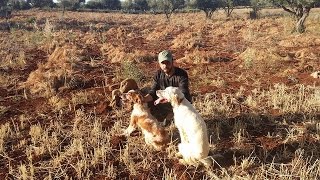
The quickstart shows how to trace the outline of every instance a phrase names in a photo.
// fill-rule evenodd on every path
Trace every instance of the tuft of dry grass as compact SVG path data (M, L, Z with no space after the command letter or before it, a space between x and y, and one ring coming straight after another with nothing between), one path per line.
M11 131L10 124L8 123L1 125L0 130L0 150L1 154L3 152L5 152L5 142L8 137L10 137Z

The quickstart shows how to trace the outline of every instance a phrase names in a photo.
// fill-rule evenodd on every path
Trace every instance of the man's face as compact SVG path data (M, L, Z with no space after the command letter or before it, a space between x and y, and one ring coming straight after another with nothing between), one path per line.
M161 61L163 62L159 63L161 69L167 74L168 74L172 71L173 67L173 63L169 61Z

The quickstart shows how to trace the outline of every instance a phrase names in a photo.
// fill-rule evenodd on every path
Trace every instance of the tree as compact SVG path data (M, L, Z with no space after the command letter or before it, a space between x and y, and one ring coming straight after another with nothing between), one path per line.
M29 3L27 1L23 0L9 0L8 3L11 4L12 8L13 9L17 10L21 10L30 9L31 7Z
M133 1L131 0L125 0L122 5L122 7L126 10L128 10L133 9Z
M252 11L248 12L250 13L250 18L252 19L256 19L258 18L258 14L259 12L265 4L266 3L262 0L250 0L250 4L251 4Z
M158 4L158 0L147 0L148 6L151 11L155 13L155 12L159 10Z
M53 7L54 5L54 4L53 0L29 0L26 2L30 2L32 7L40 7L38 8L45 7Z
M78 7L80 3L80 1L78 0L58 0L59 6L62 7L63 11L62 14L63 12L63 16L67 7L68 8L74 9Z
M194 7L199 9L205 12L206 16L207 19L211 19L214 11L215 11L221 6L221 2L218 0L193 0L192 3L192 4Z
M223 9L224 9L225 12L227 17L230 17L232 12L234 9L235 4L235 0L222 0L221 2L223 3L221 4Z
M20 1L22 0L9 0L10 5L11 3L12 9L16 10L19 10L20 8Z
M113 10L117 10L121 9L121 4L120 0L101 0L102 5L103 3L104 8Z
M221 7L223 8L227 17L227 18L231 16L231 14L236 6L249 6L250 4L250 0L221 0L220 3L221 3Z
M2 8L6 6L8 1L9 0L1 0L0 3L0 8Z
M134 0L133 5L133 9L143 11L149 10L148 2L145 0Z
M7 0L3 0L1 1L0 2L0 17L2 17L6 18L6 27L5 27L7 31L10 31L10 26L9 19L11 15L11 8L8 7L8 3L9 4Z
M320 3L320 0L271 0L272 3L277 6L288 12L294 16L296 20L295 31L299 33L303 33L304 32L306 27L305 26L304 24L306 19L309 15L310 10L318 3Z
M169 21L172 14L176 9L183 8L184 4L184 0L158 0L157 3L158 9L160 10L164 13L165 13L167 20Z

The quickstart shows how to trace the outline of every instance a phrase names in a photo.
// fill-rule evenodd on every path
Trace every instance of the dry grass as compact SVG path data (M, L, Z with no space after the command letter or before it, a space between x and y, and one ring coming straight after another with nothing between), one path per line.
M220 10L212 20L206 20L203 13L174 14L169 24L162 15L135 15L116 13L101 14L97 13L66 12L63 18L59 12L32 11L20 12L10 20L17 24L11 33L0 32L0 54L1 58L0 75L0 171L0 175L15 179L122 179L318 179L320 170L319 152L320 130L320 89L316 80L310 80L309 73L319 68L319 21L318 10L313 11L307 21L307 30L305 35L296 34L291 32L293 25L288 16L278 11L264 10L261 19L248 21L248 10L236 10L231 20L226 21L225 16ZM127 138L121 136L123 128L127 127L130 112L123 108L111 109L102 103L111 99L110 88L123 79L128 77L136 79L143 88L150 85L157 64L153 62L159 50L168 48L173 49L178 64L188 69L194 100L193 104L206 121L210 138L210 153L215 159L215 165L211 168L184 166L178 163L176 145L179 141L177 131L172 125L166 128L170 131L172 142L165 151L159 152L145 145L139 133Z
M111 137L117 136L128 122L128 116L118 111L118 119L112 128L108 130L102 128L103 119L85 113L81 110L77 110L74 119L64 124L59 117L44 117L54 120L48 125L43 125L39 124L30 126L29 134L31 139L31 143L20 143L19 149L24 149L25 154L28 158L24 163L17 167L8 167L13 170L9 173L15 177L24 179L28 179L43 174L46 178L61 177L89 178L96 172L96 168L99 167L99 174L103 174L107 178L114 178L119 176L119 171L113 164L109 164L110 160L119 161L128 171L133 176L139 174L141 169L152 169L155 162L163 161L163 177L178 179L180 178L171 169L167 167L165 162L174 157L175 148L174 143L167 148L168 157L164 156L155 155L153 150L146 146L141 137L129 137L125 146L116 155L111 143ZM283 140L283 144L304 143L303 150L298 150L288 156L293 156L292 162L285 163L267 162L261 163L260 157L257 153L252 153L248 156L241 159L236 158L233 166L229 167L225 173L221 168L221 172L216 170L208 170L207 177L209 179L216 177L223 178L266 178L270 179L285 178L290 179L298 177L313 178L318 177L319 167L319 161L314 159L318 155L311 156L307 156L314 151L308 148L309 140L300 138L306 133L310 136L319 137L320 127L315 122L308 127L315 130L302 129L288 119L283 119L290 125L287 131L282 134ZM263 91L257 92L254 96L257 104L259 104L257 110L263 112L270 106L278 109L282 112L287 113L305 112L307 114L311 114L319 111L319 106L318 95L319 88L309 87L303 87L304 92L309 92L306 97L302 92L301 87L297 90L293 90L283 86L277 86L269 91ZM220 117L221 121L234 113L234 108L229 106L233 95L229 94L221 99L206 95L205 97L197 99L194 104L204 117L207 117L207 122L210 126L212 118ZM223 125L216 124L213 128L209 127L209 134L215 133L214 137L225 136L226 129L232 128L234 143L232 149L244 150L246 143L253 139L250 135L250 131L246 124L252 125L251 122L239 120L233 124ZM23 127L14 127L8 123L1 126L1 133L0 144L2 157L6 157L8 146L4 146L8 141L12 141L19 138L23 132ZM77 99L71 101L87 103L87 99ZM257 168L255 173L247 173L253 168ZM46 161L38 161L43 157L49 157ZM135 163L136 159L141 159L140 163ZM302 122L310 121L310 119L306 119ZM282 126L279 120L279 128ZM216 152L215 148L210 151ZM290 92L284 92L285 89ZM220 142L220 139L214 142ZM279 155L281 158L285 155Z

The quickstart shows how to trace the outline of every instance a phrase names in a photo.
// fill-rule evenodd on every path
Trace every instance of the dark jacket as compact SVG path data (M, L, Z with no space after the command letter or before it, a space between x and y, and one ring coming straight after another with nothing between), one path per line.
M174 67L175 69L174 73L172 76L168 76L165 74L163 70L159 69L155 75L153 79L154 80L153 85L149 93L153 98L153 99L157 99L156 92L158 90L163 90L167 87L171 86L175 87L179 87L179 88L185 96L186 99L191 102L191 97L189 89L189 80L188 75L186 71L180 68L176 67Z

